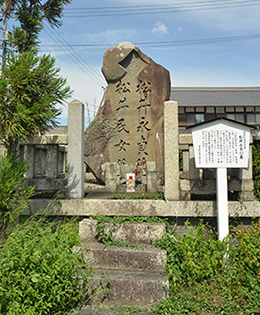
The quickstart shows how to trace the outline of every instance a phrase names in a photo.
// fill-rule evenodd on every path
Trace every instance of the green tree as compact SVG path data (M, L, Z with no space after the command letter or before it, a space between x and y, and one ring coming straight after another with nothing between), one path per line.
M22 188L24 184L26 168L26 162L20 162L17 156L18 142L44 132L56 125L56 119L60 112L57 106L65 101L72 94L66 80L60 76L59 69L55 68L55 59L48 55L37 57L38 45L38 36L43 27L43 21L47 20L52 27L61 25L60 19L64 5L72 0L0 0L5 18L13 17L21 25L13 29L13 35L10 39L11 43L17 50L8 55L2 68L0 80L0 139L4 143L7 153L2 159L0 167L0 186L1 191L0 198L0 228L4 234L7 224L14 215L22 211L27 205L27 199L31 196L33 191L31 187Z
M60 112L56 105L60 104L70 96L70 89L66 84L66 80L59 76L59 69L54 67L55 60L48 55L47 56L37 57L34 53L26 52L21 55L10 55L5 66L2 68L2 76L0 80L0 138L3 142L10 156L16 153L18 143L22 140L36 135L39 133L43 133L52 126L56 126L56 119Z
M20 23L20 26L13 28L12 35L9 39L9 43L16 48L19 53L22 53L26 51L37 51L38 45L38 37L40 32L43 28L43 23L45 19L52 27L57 27L61 25L61 19L63 10L65 5L71 3L72 0L0 0L3 10L3 15L8 18L12 17L18 22Z
M15 155L19 141L34 136L39 133L43 133L51 127L56 126L56 119L60 112L56 106L60 104L68 98L71 94L70 88L67 85L67 81L59 75L59 70L54 67L55 60L49 56L38 57L36 53L38 50L38 36L43 27L43 21L47 20L52 27L62 25L60 20L64 6L72 1L70 0L0 0L3 10L3 15L14 18L21 26L13 28L13 34L9 39L11 44L17 49L17 54L13 53L9 54L2 69L2 76L0 80L0 139L3 141L9 155Z

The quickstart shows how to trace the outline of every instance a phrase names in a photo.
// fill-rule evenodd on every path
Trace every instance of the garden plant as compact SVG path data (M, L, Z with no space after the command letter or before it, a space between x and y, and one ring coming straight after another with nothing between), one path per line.
M170 281L169 297L157 305L153 310L155 314L162 314L166 315L175 314L228 314L233 315L256 314L260 314L260 221L258 220L249 227L241 226L231 228L231 234L223 241L216 240L216 233L208 226L200 222L196 229L190 225L188 220L185 224L188 233L179 235L177 233L169 231L162 239L157 241L155 245L167 249L167 262L166 271Z
M89 303L91 299L96 293L95 288L89 284L93 274L92 267L84 261L82 253L75 253L72 247L80 243L78 231L78 226L76 221L65 222L61 221L48 222L47 218L32 217L25 222L8 228L4 239L1 239L0 258L0 314L12 315L59 314L69 314L84 304Z

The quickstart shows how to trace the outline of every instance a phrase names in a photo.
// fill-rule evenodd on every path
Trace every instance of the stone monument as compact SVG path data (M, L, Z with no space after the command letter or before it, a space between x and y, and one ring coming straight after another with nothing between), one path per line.
M104 98L104 102L100 107L94 120L85 131L85 161L99 180L103 182L105 181L101 166L105 163L114 163L131 166L134 172L137 163L141 164L155 160L158 173L158 178L161 184L163 184L164 178L164 143L163 120L163 105L165 101L169 100L170 94L170 78L168 70L157 64L150 58L144 54L135 46L127 41L116 45L113 49L107 50L104 55L102 71L108 83Z

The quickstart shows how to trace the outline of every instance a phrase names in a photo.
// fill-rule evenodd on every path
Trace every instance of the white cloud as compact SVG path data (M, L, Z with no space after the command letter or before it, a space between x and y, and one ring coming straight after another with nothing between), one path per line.
M134 29L124 28L122 29L109 29L104 32L96 33L85 33L74 36L74 40L77 42L99 43L101 42L106 43L116 43L122 41L123 39L130 40L134 38L138 32Z
M155 26L152 31L153 34L167 34L169 33L167 28L166 25L159 21L157 22L156 22Z

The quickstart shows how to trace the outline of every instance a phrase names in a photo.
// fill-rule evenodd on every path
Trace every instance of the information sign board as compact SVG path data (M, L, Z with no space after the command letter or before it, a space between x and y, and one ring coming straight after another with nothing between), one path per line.
M224 118L217 118L217 119L192 126L191 125L195 158L195 164L197 168L217 168L216 185L217 196L218 226L218 236L219 240L223 240L229 233L228 213L228 197L227 174L227 168L247 168L249 161L249 150L250 132L251 126Z
M217 120L207 124L196 125L192 130L193 143L195 156L195 163L197 168L217 168L221 167L232 168L248 168L249 152L250 130L247 126L231 123L229 121L221 120Z

